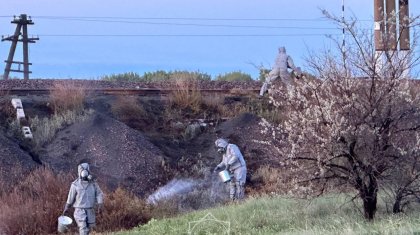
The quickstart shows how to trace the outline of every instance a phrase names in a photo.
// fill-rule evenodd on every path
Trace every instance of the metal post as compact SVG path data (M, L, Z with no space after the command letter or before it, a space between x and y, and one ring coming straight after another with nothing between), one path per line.
M409 9L408 0L399 0L399 26L400 38L399 42L400 46L400 50L410 50L410 44L409 23Z
M395 51L397 48L396 24L396 5L395 0L386 0L386 35L387 49L389 49Z
M385 26L384 17L384 0L374 0L374 30L375 50L378 51L384 51L384 45L383 38Z

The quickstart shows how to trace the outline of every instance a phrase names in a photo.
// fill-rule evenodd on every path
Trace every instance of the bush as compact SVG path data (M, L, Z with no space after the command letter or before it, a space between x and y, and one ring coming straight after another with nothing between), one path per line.
M62 185L68 185L72 178L67 174L54 174L49 168L39 168L33 172L24 180L17 185L11 193L3 192L0 198L0 208L2 208L0 212L0 232L3 234L45 234L54 233L57 228L57 219L62 212L65 201L67 197L68 189Z
M207 81L211 80L211 76L205 73L197 71L192 72L188 71L169 71L169 72L162 70L158 70L153 72L145 72L142 77L138 73L131 72L119 74L107 75L102 77L102 80L109 81L137 82L159 82L166 81L174 79L185 78L201 80L207 80Z
M208 81L211 80L211 76L205 73L204 73L197 71L192 72L188 71L172 71L168 72L160 70L159 71L153 72L148 72L143 75L143 76L144 81L150 81L155 82L171 80L187 79L190 80L190 79L195 80L204 80Z
M169 97L169 101L172 106L183 109L188 109L194 113L198 113L200 111L202 102L202 96L200 91L198 87L198 81L195 79L191 79L187 77L179 77L173 81L175 87L174 91L170 93Z
M113 231L132 228L139 225L139 224L143 224L150 220L150 210L146 204L145 201L140 199L134 195L121 188L117 188L115 191L105 195L104 209L103 213L97 215L97 226L95 230L100 232Z
M150 81L148 82L157 81L164 81L168 80L170 76L168 72L161 70L157 70L159 71L152 72L148 72L144 73L143 78L144 81Z
M126 82L132 82L141 81L143 78L138 74L134 72L129 72L125 73L119 74L106 75L101 78L103 80L107 81Z
M35 170L24 180L14 187L13 192L5 192L3 188L0 189L0 234L49 234L56 233L57 229L57 219L62 213L67 197L69 188L71 183L74 179L70 174L60 173L56 174L50 168L40 168ZM142 200L122 189L117 189L115 192L105 193L104 209L103 212L97 215L97 226L94 230L101 231L115 231L134 227L149 220L149 211ZM73 222L72 228L75 232L77 228ZM0 186L5 182L0 181ZM106 188L101 188L106 192Z
M145 111L136 98L137 97L131 96L118 96L115 101L111 104L111 111L116 118L122 122L133 128L136 128L141 127L141 123L138 122L142 121L142 119L146 118L147 115Z
M176 80L180 79L185 80L192 80L201 81L199 80L205 81L209 81L211 80L211 76L205 73L204 73L197 71L192 72L186 71L173 71L175 72L170 72L170 79L174 79Z
M251 76L249 74L245 74L245 73L238 71L234 71L236 72L229 72L222 75L218 75L216 78L217 81L226 81L230 82L235 81L251 81L253 80Z
M84 88L76 85L74 82L66 81L61 83L55 82L50 92L50 100L52 104L52 107L55 113L56 114L65 112L69 110L78 111L82 111L84 107L84 103L86 95L86 92Z

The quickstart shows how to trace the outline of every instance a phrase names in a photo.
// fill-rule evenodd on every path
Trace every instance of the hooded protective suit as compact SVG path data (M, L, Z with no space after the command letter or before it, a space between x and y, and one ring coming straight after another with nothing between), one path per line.
M66 204L64 211L66 212L69 207L72 206L75 208L74 215L75 220L79 228L79 235L85 235L89 234L90 230L95 226L95 210L94 212L95 205L102 206L103 202L103 194L100 188L96 182L92 180L89 169L89 163L83 163L78 166L78 178L71 184Z
M217 139L215 143L216 147L221 150L223 149L223 157L221 162L216 166L215 171L225 168L230 172L232 178L230 182L230 196L231 200L244 199L246 176L247 172L246 165L244 158L237 145L233 144L229 144L226 140L222 139Z
M280 77L283 82L288 85L291 81L291 77L288 71L288 68L292 69L292 70L297 72L295 73L300 73L298 69L295 66L292 59L289 55L286 54L286 50L285 47L281 47L278 49L279 53L275 61L275 63L266 80L262 86L260 90L260 96L263 96L272 82L279 77Z

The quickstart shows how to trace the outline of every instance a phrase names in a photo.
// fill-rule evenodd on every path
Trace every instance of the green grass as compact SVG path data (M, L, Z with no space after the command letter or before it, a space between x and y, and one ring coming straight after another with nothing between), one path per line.
M296 235L307 234L341 234L420 234L420 211L413 209L405 214L395 215L385 213L384 209L380 208L374 222L368 222L364 220L361 214L353 204L348 202L350 198L342 196L321 197L311 201L277 197L273 198L251 198L242 203L190 213L177 217L158 220L153 219L146 224L129 231L120 232L116 234L160 234L266 234L292 234ZM217 223L219 220L227 222L226 224Z

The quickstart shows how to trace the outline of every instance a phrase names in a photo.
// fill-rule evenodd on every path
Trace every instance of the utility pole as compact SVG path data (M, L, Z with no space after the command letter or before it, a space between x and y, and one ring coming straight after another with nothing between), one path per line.
M385 32L384 10L384 1L382 0L374 0L374 30L375 50L377 52L384 51L384 47L383 36Z
M409 58L410 44L409 19L409 9L408 5L409 0L374 0L374 36L376 56L381 64L379 70L384 63L383 58L384 52L389 52L393 58L394 54L397 58L405 60L404 64L408 65ZM403 76L408 77L410 69L403 66ZM397 14L396 2L398 2L398 12Z
M14 19L11 23L17 24L16 29L14 35L6 37L2 36L2 41L10 41L12 42L7 60L5 60L6 66L4 72L4 79L7 80L10 72L22 72L24 75L24 79L27 80L29 79L29 73L32 73L29 70L29 65L32 65L29 62L29 50L28 43L35 43L35 41L40 39L38 37L34 38L28 38L28 31L27 27L34 24L29 16L29 20L26 14L21 14L18 18L14 17ZM18 41L23 43L23 62L15 61L13 60L17 45ZM13 63L18 65L18 69L11 69ZM23 70L20 69L21 65L23 65Z
M409 22L409 9L408 0L399 0L399 26L400 38L399 42L400 46L400 50L404 50L405 51L410 50L410 43Z
M374 0L374 30L375 50L378 51L393 50L397 50L397 39L399 42L400 50L410 50L409 33L409 15L408 0L398 0L399 12L397 15L396 9L396 0ZM397 16L398 14L398 23L399 35L396 34L397 30Z

